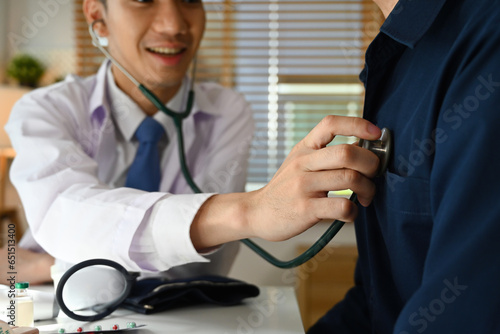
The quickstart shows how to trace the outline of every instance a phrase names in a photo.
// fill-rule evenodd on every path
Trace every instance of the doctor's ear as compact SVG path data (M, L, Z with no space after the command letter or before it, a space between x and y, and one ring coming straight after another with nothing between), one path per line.
M106 1L100 0L84 0L83 5L83 11L86 18L88 25L94 23L94 29L99 37L107 37L109 33L105 22L106 16Z

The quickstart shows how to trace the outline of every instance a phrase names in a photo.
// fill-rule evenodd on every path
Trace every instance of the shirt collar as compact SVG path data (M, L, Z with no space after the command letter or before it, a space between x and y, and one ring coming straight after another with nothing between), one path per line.
M91 118L103 124L104 120L112 111L117 124L125 139L130 140L133 136L136 129L142 120L146 117L133 100L116 86L110 67L111 62L107 59L101 66L96 76L94 89L90 98L90 108ZM200 113L214 117L219 116L221 111L216 106L217 101L210 95L210 89L206 89L210 84L203 85L195 85L195 100L192 111L189 117L194 117ZM186 103L190 85L190 78L186 77L183 81L182 85L177 94L168 102L167 107L175 111L182 111ZM172 119L162 112L159 112L154 115L155 120L159 121L164 127L168 133L174 128ZM121 117L126 115L132 115L130 117Z
M106 95L106 84L107 86L106 77L106 73L109 61L105 61L101 66L97 74L94 82L94 86L89 100L89 111L91 116L91 120L97 122L102 125L108 115L108 111L110 109Z
M116 85L110 66L108 64L106 73L107 91L111 108L111 112L114 121L125 139L129 141L132 139L137 128L146 116L137 104Z
M427 31L435 20L446 0L399 0L395 7L385 21L380 30L387 35L398 42L407 46L413 48Z

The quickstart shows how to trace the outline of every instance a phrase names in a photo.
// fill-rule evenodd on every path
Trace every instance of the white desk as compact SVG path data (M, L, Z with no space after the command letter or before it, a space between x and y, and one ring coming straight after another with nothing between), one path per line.
M219 334L271 334L284 333L289 334L304 333L303 327L297 302L293 288L289 287L260 287L260 294L257 298L246 299L244 304L231 307L218 307L207 305L176 309L152 315L143 315L121 309L105 319L92 323L84 323L61 317L52 321L37 322L35 326L43 333L56 333L61 328L65 328L66 332L75 331L79 326L86 330L93 330L96 325L101 325L103 329L110 329L114 324L118 324L122 329L126 327L127 322L135 322L139 325L145 324L147 326L130 332L132 334L160 333Z

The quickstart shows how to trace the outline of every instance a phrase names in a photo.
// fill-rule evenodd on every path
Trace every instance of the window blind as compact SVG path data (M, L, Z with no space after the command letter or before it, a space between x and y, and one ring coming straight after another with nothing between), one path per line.
M358 116L362 115L363 87L357 78L364 64L364 53L369 43L378 32L383 16L371 0L273 0L263 1L241 0L205 0L204 4L207 14L207 28L198 56L197 81L213 81L243 93L253 107L256 130L250 157L247 190L258 188L270 180L292 147L302 138L327 114ZM102 60L100 53L92 46L81 8L82 0L76 0L77 74L85 76L95 73ZM347 142L350 138L338 138L335 143Z
M217 81L244 94L253 107L256 129L250 159L247 190L258 188L269 181L293 146L302 138L327 114L358 116L362 115L363 95L364 91L358 77L364 63L364 54L368 44L375 36L383 19L381 13L371 0L329 0L317 1L283 0L253 1L249 0L204 1L207 14L207 29L199 54L199 80ZM335 143L348 142L350 138L338 138Z

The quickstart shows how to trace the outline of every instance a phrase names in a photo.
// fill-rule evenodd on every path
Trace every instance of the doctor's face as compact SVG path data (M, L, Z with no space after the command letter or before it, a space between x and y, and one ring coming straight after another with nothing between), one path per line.
M179 86L200 44L205 28L205 12L201 0L107 0L107 5L104 14L110 53L138 80L153 89L159 87L166 88Z

